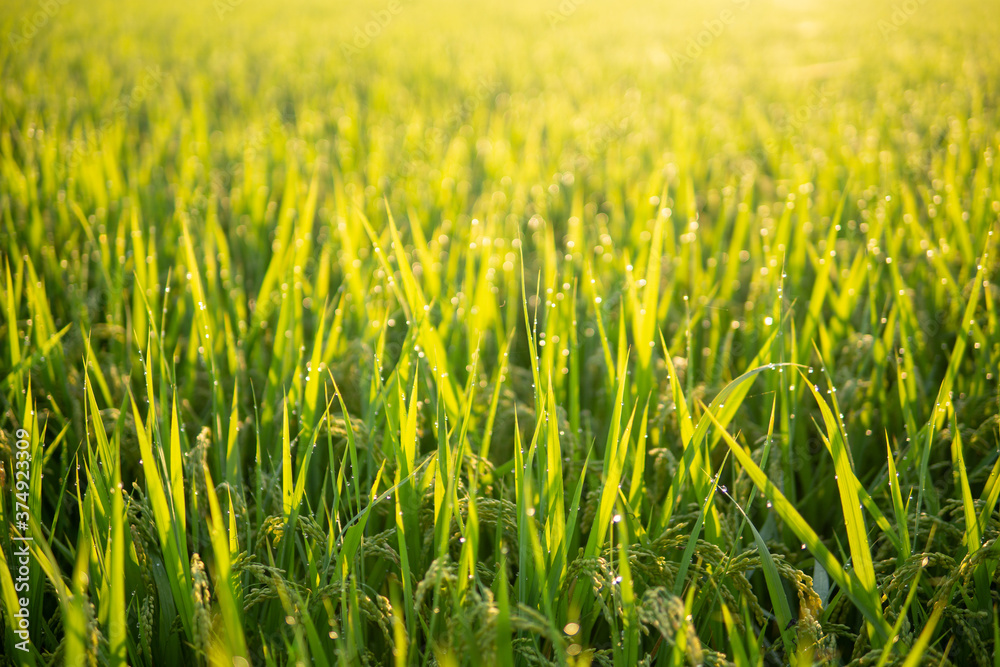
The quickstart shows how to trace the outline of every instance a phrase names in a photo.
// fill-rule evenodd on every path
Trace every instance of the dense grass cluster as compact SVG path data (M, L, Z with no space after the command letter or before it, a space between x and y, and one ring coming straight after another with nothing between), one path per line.
M312 0L155 3L8 2L0 12L0 600L0 663L46 665L491 665L999 665L1000 332L996 259L1000 212L1000 7L995 3L717 1L713 3L400 0L340 8ZM27 612L31 642L17 633Z

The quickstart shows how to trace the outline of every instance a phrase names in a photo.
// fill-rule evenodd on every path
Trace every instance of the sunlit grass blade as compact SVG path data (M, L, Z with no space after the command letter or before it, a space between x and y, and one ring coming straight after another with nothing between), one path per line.
M590 532L584 554L590 556L596 555L603 546L608 532L611 526L611 519L617 497L617 491L629 447L629 438L635 414L634 409L623 430L620 425L625 387L625 374L621 372L613 412L611 417L612 421L605 450L604 478L595 523Z
M823 543L815 532L751 458L749 454L726 433L723 438L730 450L753 482L764 495L781 518L802 541L805 546L820 563L833 580L842 588L883 640L888 637L890 628L882 616L880 607L875 605L854 572L846 573L841 565ZM707 410L710 419L715 419L711 410Z
M967 473L963 450L963 445L960 430L954 410L951 417L952 444L951 448L952 462L959 481L965 524L963 541L965 550L968 556L972 556L982 548L980 528ZM975 586L975 592L973 610L988 608L990 599L990 578L986 568L986 563L980 563L975 568L973 575Z
M793 644L790 629L793 618L777 568L772 555L766 544L753 522L736 500L729 496L734 505L743 518L746 525L750 527L754 538L754 542L761 559L762 569L770 598L773 606L778 627L786 652L791 650ZM731 447L739 447L727 432L722 436Z
M210 514L209 534L215 559L216 581L215 590L219 600L223 631L227 641L221 646L229 662L235 664L238 657L246 660L247 650L243 629L243 617L242 610L237 604L238 595L234 589L236 582L232 576L230 535L223 520L222 513L210 471L206 465L202 468L205 476Z
M889 443L888 435L886 432L886 443L888 474L888 480L896 525L900 538L900 557L903 561L911 555L907 514L900 487L900 482L892 452Z
M874 568L866 524L862 512L862 504L859 492L860 483L857 479L844 436L845 432L815 385L811 383L807 375L800 370L802 381L807 383L821 411L826 427L826 434L822 437L834 461L837 485L847 533L853 567L852 572L856 574L860 589L855 592L866 596L868 609L875 611L876 617L881 621L881 608L878 603Z
M891 657L893 648L898 640L899 634L902 627L907 618L907 615L918 590L921 576L923 571L919 570L909 586L909 591L903 604L896 622L893 626L889 637L883 649L876 667L884 667L887 662Z
M183 506L179 508L171 502L163 483L165 472L161 472L162 463L158 465L161 459L153 453L153 444L148 440L145 428L138 428L136 432L142 457L146 486L158 538L171 591L178 607L183 628L189 637L193 636L193 621L194 611L190 580L189 559L183 525ZM144 424L136 399L131 397L133 416L137 425ZM183 496L183 487L179 490Z
M945 609L945 604L938 602L934 606L933 610L924 627L917 638L903 663L903 667L917 667L917 665L923 664L925 650L930 643L934 632Z

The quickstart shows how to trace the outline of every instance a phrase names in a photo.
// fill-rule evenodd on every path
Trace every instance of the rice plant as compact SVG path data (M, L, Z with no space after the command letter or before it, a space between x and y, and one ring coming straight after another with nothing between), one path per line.
M340 6L308 0L159 3L37 0L0 7L0 665L22 665L906 665L1000 665L1000 327L998 323L1000 8L996 2L713 0L693 5L662 0L463 3L452 0L375 0Z

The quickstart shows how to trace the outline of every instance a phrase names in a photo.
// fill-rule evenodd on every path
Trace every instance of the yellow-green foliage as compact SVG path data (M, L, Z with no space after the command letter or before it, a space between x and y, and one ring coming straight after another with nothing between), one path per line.
M427 665L1000 664L998 395L1000 359L995 259L1000 217L1000 5L990 2L759 0L662 1L552 0L189 1L21 0L0 11L0 664ZM19 649L20 608L29 611L30 641Z

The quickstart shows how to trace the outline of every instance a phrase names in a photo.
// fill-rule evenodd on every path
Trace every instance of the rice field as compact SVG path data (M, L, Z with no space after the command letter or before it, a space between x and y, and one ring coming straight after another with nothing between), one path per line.
M997 247L1000 236L1000 4L994 1L603 0L369 0L359 3L241 0L165 3L10 0L0 16L0 665L315 665L1000 666L1000 337Z

